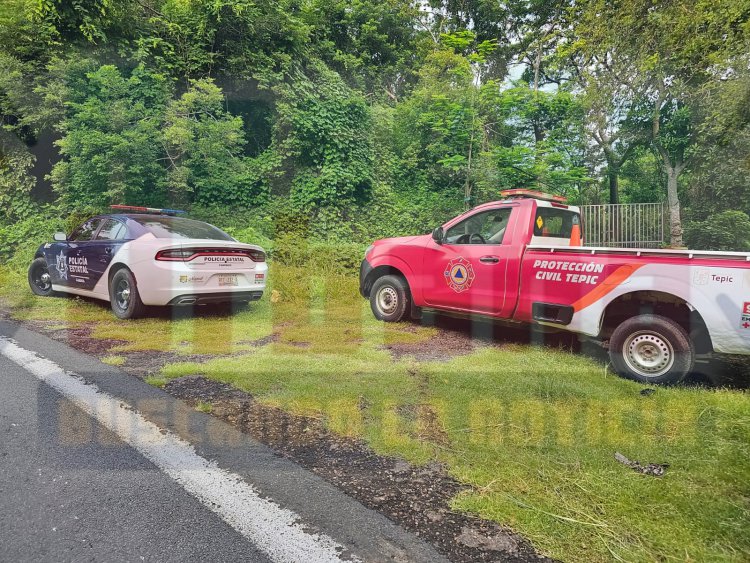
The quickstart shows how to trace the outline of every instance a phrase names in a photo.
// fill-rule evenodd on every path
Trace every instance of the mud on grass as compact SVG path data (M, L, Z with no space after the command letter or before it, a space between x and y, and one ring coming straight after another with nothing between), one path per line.
M252 396L227 384L206 379L200 376L187 376L169 381L164 387L166 391L199 409L210 403L212 414L239 428L286 457L319 475L368 507L378 511L432 544L452 561L545 561L525 539L497 524L451 510L448 505L454 497L467 488L448 476L443 467L435 462L418 468L398 458L378 456L361 441L336 435L326 430L320 420L295 415L254 400Z

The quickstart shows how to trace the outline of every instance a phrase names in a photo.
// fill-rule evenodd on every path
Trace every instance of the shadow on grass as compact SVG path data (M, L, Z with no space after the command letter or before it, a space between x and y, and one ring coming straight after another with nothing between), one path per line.
M420 322L423 326L432 326L448 333L452 332L476 341L492 344L511 344L540 346L585 355L600 363L609 364L609 357L606 348L598 342L585 336L563 331L548 330L532 325L513 325L482 318L466 318L425 311ZM717 356L698 358L692 373L682 382L681 386L698 387L720 387L741 390L750 389L750 364L746 357Z

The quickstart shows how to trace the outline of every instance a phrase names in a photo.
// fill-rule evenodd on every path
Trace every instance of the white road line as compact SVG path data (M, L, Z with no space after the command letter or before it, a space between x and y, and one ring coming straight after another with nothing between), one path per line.
M0 353L55 389L138 451L178 483L188 492L268 555L275 562L317 562L340 561L339 554L344 548L326 535L306 532L295 513L259 496L252 486L244 481L237 475L219 468L216 464L198 455L190 444L173 433L161 429L123 402L88 383L75 374L67 372L55 363L21 347L6 337L0 336Z

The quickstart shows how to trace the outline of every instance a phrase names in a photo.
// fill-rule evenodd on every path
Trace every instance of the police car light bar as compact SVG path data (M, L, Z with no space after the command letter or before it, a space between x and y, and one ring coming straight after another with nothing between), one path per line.
M546 201L557 203L566 203L568 199L563 196L554 195L533 190L523 189L510 189L501 191L501 196L509 199L514 198L531 198Z
M182 210L150 208L138 206L116 205L110 205L111 209L119 211L122 211L138 213L149 213L165 215L171 215L186 214L187 212Z

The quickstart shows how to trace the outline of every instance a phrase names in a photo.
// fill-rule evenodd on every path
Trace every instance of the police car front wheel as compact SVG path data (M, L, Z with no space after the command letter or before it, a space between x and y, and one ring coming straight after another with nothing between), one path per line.
M109 288L110 300L112 311L119 319L129 319L141 317L145 312L145 307L140 298L135 278L129 270L124 268L117 271L112 277Z
M370 302L373 313L377 319L388 322L398 322L404 319L409 312L410 302L410 298L408 286L406 280L399 276L391 275L387 275L377 279L374 283L370 292Z
M54 294L52 287L51 277L49 273L47 262L44 257L38 257L31 264L28 271L28 281L31 289L34 294L40 296L49 296Z

